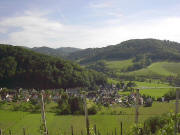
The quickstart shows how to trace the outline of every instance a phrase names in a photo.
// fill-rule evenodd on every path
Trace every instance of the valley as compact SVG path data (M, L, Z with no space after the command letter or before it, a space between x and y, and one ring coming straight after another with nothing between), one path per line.
M10 131L14 134L23 135L23 127L28 134L38 135L43 130L41 116L41 104L40 99L42 95L42 90L44 90L45 106L46 115L49 134L72 134L73 131L75 135L81 134L86 132L86 126L84 114L84 108L85 102L83 97L86 95L87 108L90 125L89 126L90 132L96 132L93 125L96 125L99 133L104 134L120 134L121 130L119 127L121 122L123 126L123 134L130 134L135 125L135 117L137 116L140 124L147 124L148 130L143 126L142 131L150 133L154 130L151 125L155 118L166 120L164 114L169 116L174 115L176 94L177 89L169 87L180 87L180 47L179 43L168 41L164 41L152 39L144 39L142 40L128 40L117 45L100 48L85 49L69 48L65 48L61 50L44 47L31 49L8 45L0 44L0 65L1 63L0 72L0 127L6 135ZM138 117L136 112L137 106L139 106L138 111ZM159 132L160 128L155 131ZM136 92L139 88L139 93Z

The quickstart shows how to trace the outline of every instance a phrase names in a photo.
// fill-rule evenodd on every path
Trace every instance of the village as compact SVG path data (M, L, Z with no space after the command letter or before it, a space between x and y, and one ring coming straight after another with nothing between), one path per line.
M137 96L136 95L136 91L132 89L129 95L120 94L119 92L124 91L124 89L120 89L115 86L117 85L111 85L111 87L106 87L100 86L98 90L96 91L90 91L86 92L86 97L87 99L92 101L97 104L101 104L107 107L108 106L112 106L113 104L117 104L121 106L122 107L131 107L135 105L136 100ZM15 90L5 88L1 88L0 91L0 101L9 102L16 102L21 101L25 102L36 101L38 102L40 98L41 94L42 91L37 90L33 89L28 89L30 90L20 88L18 89L13 89ZM44 91L44 97L47 101L52 102L50 101L57 102L61 97L62 93L66 93L69 96L82 97L82 89L80 88L73 88L69 89L58 89L48 90ZM146 106L151 106L154 99L152 97L139 94L139 98L138 96L139 101L139 105ZM162 96L162 101L164 100Z

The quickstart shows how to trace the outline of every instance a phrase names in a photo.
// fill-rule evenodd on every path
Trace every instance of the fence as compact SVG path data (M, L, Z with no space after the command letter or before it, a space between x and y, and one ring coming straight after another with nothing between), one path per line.
M96 121L89 120L89 117L92 118L93 116L88 116L87 109L86 101L86 97L84 95L84 100L85 116L84 123L82 123L80 124L87 125L82 128L77 130L75 126L70 124L66 131L60 128L57 130L60 130L55 133L57 134L51 133L53 132L49 130L49 133L47 128L46 121L45 108L43 98L43 93L42 96L42 109L41 113L42 119L42 134L45 135L71 135L91 135L92 133L95 135L105 135L103 134L110 135L126 135L128 128L125 126L129 126L128 123L128 118L126 121L122 120L124 116L125 119L129 117L134 117L134 123L138 124L140 121L145 119L149 116L147 115L159 115L160 113L155 112L157 113L152 112L148 113L141 114L141 109L142 109L139 105L138 100L139 102L139 89L137 89L136 92L136 100L135 109L132 108L132 111L128 112L130 113L114 116L112 117L116 117L117 121L116 125L110 128L106 127L103 128L99 125L101 124L96 124ZM21 133L16 133L11 129L6 130L0 129L0 135L35 135L30 132L29 132L27 128L22 128L22 129ZM179 111L179 89L177 89L176 92L176 101L171 103L174 104L174 103L176 104L170 107L172 107L174 106L176 116ZM178 130L178 123L175 119L174 135L176 135ZM162 89L165 87L160 87L158 88ZM154 89L157 89L157 87L154 87ZM147 112L148 112L148 108L147 107ZM176 87L174 88L178 88L180 87Z

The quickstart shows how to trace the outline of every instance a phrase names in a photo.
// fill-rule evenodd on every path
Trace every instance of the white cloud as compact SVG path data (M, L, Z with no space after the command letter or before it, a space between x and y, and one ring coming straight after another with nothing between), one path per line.
M100 47L112 44L116 44L122 41L130 39L139 38L150 38L167 39L176 41L180 41L180 30L179 32L180 26L180 17L169 17L161 19L150 20L135 22L128 22L125 24L107 25L102 26L98 27L67 25L63 24L60 22L47 19L44 15L38 14L29 13L24 15L8 18L1 20L0 25L0 40L1 38L1 34L5 34L9 37L3 42L11 44L27 46L31 47L38 46L47 46L56 48L57 47L66 46L70 46L83 48L92 47ZM14 28L16 29L14 32Z
M90 8L107 8L112 7L112 2L108 1L105 2L105 1L101 2L96 2L90 3L89 7L90 5Z

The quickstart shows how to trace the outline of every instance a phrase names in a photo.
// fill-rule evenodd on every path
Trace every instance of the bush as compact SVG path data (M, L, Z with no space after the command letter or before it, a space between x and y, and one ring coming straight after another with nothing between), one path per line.
M94 105L92 106L88 109L88 114L92 114L93 115L97 113L98 111L97 112L97 107Z
M162 97L158 97L157 100L157 101L162 102Z
M144 126L143 127L140 123L140 125L136 125L132 128L131 129L129 133L129 135L134 135L134 132L137 135L153 135L151 134L156 135L170 135L174 134L174 127L175 121L174 123L175 118L175 114L173 113L169 113L161 116L156 116L149 118L144 122ZM180 119L180 114L178 114L177 117L177 123L179 123ZM180 124L178 124L178 128L180 125ZM179 129L178 132L179 133L180 133Z
M61 98L58 102L58 109L57 113L60 114L64 114L62 115L67 114L77 114L75 115L80 114L84 114L83 103L83 101L80 97L76 97L72 96L71 97L66 94L62 94Z
M5 103L5 101L0 101L0 110Z
M64 107L58 110L57 113L58 114L64 115L71 114L70 108L66 106L67 107Z
M40 104L32 105L34 104L28 103L20 102L18 103L13 103L12 105L12 109L13 111L17 111L32 112L38 112L40 109Z
M164 95L165 99L166 101L167 99L167 101L176 99L176 90L172 89L169 91Z

